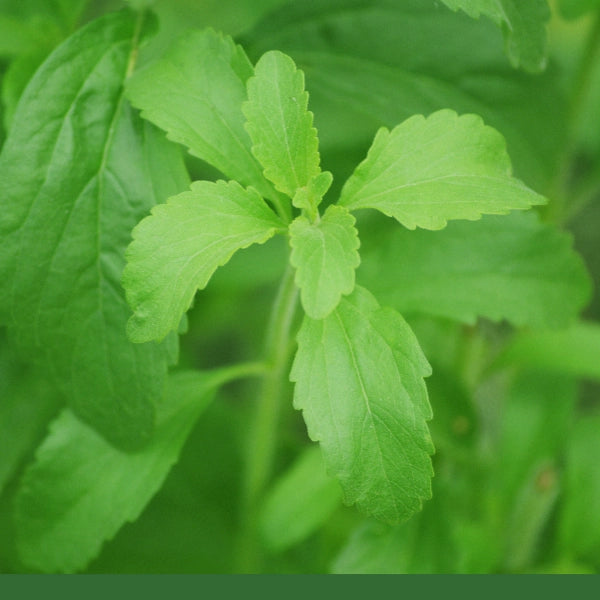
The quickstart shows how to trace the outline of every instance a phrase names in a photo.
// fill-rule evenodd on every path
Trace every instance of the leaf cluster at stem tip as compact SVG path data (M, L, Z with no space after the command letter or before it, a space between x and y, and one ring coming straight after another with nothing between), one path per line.
M140 342L161 338L176 327L199 289L206 287L213 273L238 250L286 233L291 250L290 258L305 315L290 379L296 383L294 405L303 411L310 437L321 444L328 472L340 481L346 501L391 524L407 519L430 495L432 442L425 422L432 417L423 380L431 369L407 323L395 310L380 307L371 293L356 284L360 242L353 211L370 207L392 217L407 228L443 229L453 219L477 220L484 214L504 214L543 203L544 199L513 177L503 137L476 116L441 110L426 117L419 114L390 130L381 128L367 155L344 185L338 202L319 210L334 178L330 172L321 170L318 137L308 105L304 76L290 57L278 51L266 51L253 68L242 49L229 39L210 30L188 34L161 60L133 76L126 89L131 102L173 139L185 143L191 152L215 166L234 181L200 182L156 208L134 230L122 281L134 313L127 328L131 339Z

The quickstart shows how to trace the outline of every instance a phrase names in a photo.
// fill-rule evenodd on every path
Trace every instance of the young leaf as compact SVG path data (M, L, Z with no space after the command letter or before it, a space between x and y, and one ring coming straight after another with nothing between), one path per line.
M126 454L111 445L66 410L52 423L49 434L36 453L35 462L25 471L16 500L16 527L19 553L22 561L29 567L45 572L74 572L80 570L98 554L103 543L114 536L125 523L137 519L148 502L161 486L172 465L176 462L180 451L199 414L206 408L213 396L214 383L210 374L196 372L182 372L169 378L165 400L157 410L157 429L152 441L139 452Z
M513 65L520 66L529 71L536 72L542 70L546 64L546 39L545 24L550 17L550 11L546 0L529 0L525 2L517 0L441 0L449 7L454 10L462 10L470 16L476 18L484 14L501 27L506 39L506 51Z
M314 320L306 316L298 336L298 350L290 377L296 384L293 406L302 411L312 440L320 442L328 472L340 480L347 504L355 503L363 512L389 523L398 523L407 519L421 508L423 501L430 497L432 469L430 457L433 448L426 423L431 414L423 378L431 372L414 335L402 317L393 311L381 309L371 294L358 286L350 297L343 298L333 313L323 320Z
M311 447L303 453L290 469L283 474L266 496L260 519L262 536L268 547L274 551L281 551L302 541L324 524L342 501L342 495L338 482L326 474L321 451L318 447Z
M122 97L122 85L138 45L139 25L129 12L109 14L79 30L53 53L31 80L16 110L11 130L0 157L0 177L3 187L3 209L0 218L0 236L4 242L0 260L0 313L22 346L51 369L74 411L116 443L133 448L148 439L153 427L154 403L161 397L168 363L173 359L175 337L168 344L135 346L126 339L125 328L129 312L120 281L130 230L155 202L186 187L188 179L178 151L158 130L140 120Z
M127 326L128 335L136 343L162 338L177 327L183 314L190 307L196 290L204 288L216 269L226 263L236 251L256 243L263 243L272 237L284 225L253 188L244 189L236 182L215 182L201 181L192 183L191 190L170 198L167 203L156 206L150 215L133 230L133 241L127 251L127 265L122 276L128 301L134 312Z
M361 266L357 275L361 283L373 291L381 301L404 313L430 314L473 324L479 316L495 320L506 319L516 325L528 325L536 327L558 327L566 325L574 320L589 298L590 282L584 265L573 249L571 237L553 227L541 223L535 214L518 212L505 216L487 216L477 222L453 222L440 232L399 230L395 227L383 233L379 226L370 233L366 226L361 232L363 243Z
M318 222L310 223L306 217L300 216L289 227L291 250L290 262L297 269L295 281L301 291L301 300L305 312L314 319L325 318L337 305L342 295L350 294L354 288L355 280L355 270L359 264L360 258L357 250L360 244L354 218L344 207L330 206Z
M187 32L161 59L138 71L127 83L126 94L133 105L142 110L142 116L165 130L169 138L188 147L191 154L204 160L218 169L229 178L254 187L265 197L273 198L275 192L262 175L262 169L250 151L251 141L245 129L241 106L246 97L246 81L253 73L252 67L242 48L226 37L211 30Z
M365 160L358 167L343 187L340 203L351 210L362 208L374 208L396 219L407 228L443 229L450 219L477 220L484 214L505 214L514 209L527 209L533 205L545 203L545 199L511 176L511 166L502 136L493 129L484 125L480 118L474 115L459 116L451 110L441 110L426 118L417 114L390 131L384 128L379 130Z
M276 189L293 198L297 189L305 186L320 172L317 131L312 125L314 116L307 110L308 102L308 95L304 88L304 74L297 70L292 59L278 51L270 51L263 55L255 67L255 76L248 81L248 100L242 108L247 120L246 127L252 140L252 151L264 168L264 174L275 185Z

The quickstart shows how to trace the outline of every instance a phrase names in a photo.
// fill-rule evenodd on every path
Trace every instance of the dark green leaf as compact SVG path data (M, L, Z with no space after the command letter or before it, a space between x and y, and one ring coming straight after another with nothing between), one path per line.
M472 17L477 18L481 15L485 15L501 27L506 39L506 51L512 63L531 71L540 71L546 64L546 39L545 24L550 16L550 11L546 0L528 0L524 2L520 0L441 0L453 10L461 9Z
M244 45L252 55L258 57L267 50L275 48L290 54L305 73L319 136L323 164L332 170L331 159L347 172L354 166L356 151L363 154L377 129L383 125L391 128L415 114L427 114L445 108L451 108L460 114L476 113L505 136L516 174L536 189L542 189L555 174L556 160L563 147L565 105L554 68L534 77L511 68L505 59L499 29L487 20L477 22L462 13L443 9L435 0L323 0L309 3L300 2L290 3L266 19L248 34Z
M3 210L0 220L3 249L0 259L0 313L19 342L52 370L75 412L116 443L131 447L149 438L153 427L154 403L162 396L167 364L173 358L175 337L166 344L132 345L124 335L129 312L120 282L125 250L133 227L152 205L187 186L187 176L176 148L166 142L160 132L137 118L122 97L122 86L137 46L139 26L127 11L105 16L77 32L51 55L29 83L15 114L11 131L0 156L0 178L3 183Z
M382 301L405 313L420 313L445 317L471 324L480 316L495 320L505 319L517 325L546 326L563 326L574 320L589 298L590 290L589 278L580 258L574 251L570 237L551 226L542 224L534 214L517 213L506 216L488 216L475 223L457 222L438 232L416 231L412 232L390 228L384 234L379 226L371 231L365 228L363 235L362 263L358 273L358 279L375 292Z
M338 482L327 475L325 469L320 449L315 446L304 452L290 468L275 483L265 498L261 515L261 530L263 538L268 547L275 551L281 551L302 541L324 524L342 501L342 495Z
M27 566L45 572L73 572L81 569L97 555L104 541L113 537L120 527L138 517L148 502L161 486L197 418L212 399L215 382L209 373L183 372L169 378L165 400L157 412L157 431L151 442L138 453L125 453L111 445L67 410L52 423L49 435L37 451L35 461L25 472L16 501L16 518L19 554Z
M434 451L425 420L432 418L423 377L430 374L430 368L412 332L400 315L389 309L381 309L369 292L358 286L351 296L342 299L337 308L325 319L316 321L306 316L298 336L298 350L290 377L296 383L294 406L302 411L311 439L320 442L329 474L339 479L348 505L355 503L361 510L386 522L397 523L405 520L421 508L423 501L430 497L432 469L429 455Z

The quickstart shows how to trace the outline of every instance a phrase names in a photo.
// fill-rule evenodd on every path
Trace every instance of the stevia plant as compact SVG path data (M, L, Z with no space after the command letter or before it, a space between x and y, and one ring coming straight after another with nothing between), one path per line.
M349 168L324 170L304 75L286 52L260 49L271 37L295 49L295 35L312 41L304 62L312 69L320 107L350 67L393 94L389 68L355 60L344 37L347 15L335 22L336 11L349 4L329 0L319 7L293 6L258 25L248 43L257 59L254 64L232 38L209 28L187 32L156 59L138 67L140 46L155 33L158 20L144 9L105 14L75 32L45 60L6 119L9 132L0 156L4 211L0 219L0 315L9 339L0 349L7 376L8 417L34 392L26 437L13 444L0 484L10 481L24 456L36 448L16 486L11 516L18 570L82 571L127 521L135 521L160 489L204 411L225 384L252 376L260 385L238 388L254 409L236 407L244 434L241 484L234 494L236 539L230 571L260 571L264 552L279 553L302 542L346 506L357 507L340 527L347 539L331 568L337 571L397 570L424 526L442 530L445 543L459 547L456 570L520 569L529 562L559 497L554 462L563 425L574 413L575 386L564 374L597 376L597 366L587 359L599 336L587 323L553 333L534 329L570 325L590 295L587 274L568 237L531 210L548 200L513 175L504 137L473 112L458 93L416 77L403 100L429 108L378 128L365 155ZM216 302L227 302L217 277L243 256L251 278L274 280L268 323L249 357L210 369L173 369L181 360L178 349L192 305L192 327L211 327L201 302L216 284ZM462 386L487 378L477 353L490 357L474 326L478 317L534 328L499 353L491 376L506 377L505 365L556 370L553 376L521 375L506 385L506 427L499 432L497 464L473 445L466 450L448 439L478 419ZM502 28L509 63L534 73L545 67L543 24L548 15L547 2L502 2L502 11L486 2L443 2L475 19L483 15ZM457 489L480 490L487 527L469 533L465 514L446 524L443 516ZM376 8L403 25L407 12L438 31L453 12L408 0L400 7L380 0ZM289 469L273 482L291 405L301 413L308 435L294 445ZM543 432L529 462L515 459L522 432ZM355 0L362 32L381 26L381 14ZM485 568L475 561L491 537L506 529L505 554L485 553ZM504 528L494 499L508 496L517 498ZM567 547L578 525L573 503L562 526ZM250 309L239 293L232 311L240 329ZM542 401L550 392L565 400L551 417ZM572 347L573 366L551 352L560 347ZM446 400L431 407L425 379L431 376L433 362L432 395ZM430 332L414 313L441 319ZM321 36L321 23L332 15L334 35ZM523 152L525 135L512 132L511 142ZM571 449L580 466L587 441ZM350 105L370 105L357 89ZM178 145L203 162L183 161ZM581 439L592 439L593 427L583 424ZM191 173L219 173L190 183ZM324 51L337 42L349 55ZM523 429L510 429L512 409ZM38 386L20 385L22 371ZM289 34L277 24L298 21ZM456 333L444 319L467 327ZM468 534L458 543L453 526ZM482 464L492 475L481 483ZM490 110L491 121L508 117ZM445 363L454 352L462 363ZM0 422L8 436L10 418ZM233 284L242 287L239 270Z

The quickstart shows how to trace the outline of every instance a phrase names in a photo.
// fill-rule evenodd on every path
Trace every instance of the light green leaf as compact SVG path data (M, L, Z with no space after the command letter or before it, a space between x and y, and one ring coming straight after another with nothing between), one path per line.
M559 525L561 543L560 548L568 555L580 558L587 558L596 564L600 549L600 521L597 517L600 504L600 471L598 467L598 458L600 451L600 415L596 412L580 419L575 425L571 433L566 459L564 483L565 490Z
M412 332L400 315L391 310L381 309L371 294L358 286L350 297L342 299L335 311L322 321L306 317L298 335L298 350L290 377L296 384L293 406L302 411L312 440L320 442L329 474L340 480L346 504L355 504L367 514L389 523L398 523L407 519L421 508L423 501L430 497L432 469L430 456L434 451L425 420L432 418L423 377L430 374L430 368Z
M262 509L260 520L262 537L268 547L274 551L281 551L304 540L326 522L342 501L342 495L338 482L327 475L325 469L320 449L316 447L312 447L302 453L295 463L275 483L266 496Z
M137 519L148 502L161 486L172 465L177 461L180 451L197 418L212 399L215 381L209 373L183 372L169 378L165 400L157 410L157 429L152 441L137 453L122 452L110 444L66 410L52 423L48 436L37 451L34 463L25 471L16 500L16 526L19 555L28 567L45 572L74 572L80 570L98 554L103 543L114 536L125 523Z
M297 189L305 186L320 172L317 131L312 125L314 116L307 110L308 102L308 95L304 88L304 74L297 70L292 59L278 51L270 51L263 55L255 67L255 76L247 82L248 100L242 108L247 120L246 127L252 140L252 151L264 168L264 174L275 185L276 189L293 198Z
M533 205L545 203L545 199L511 176L511 167L502 136L493 129L484 125L480 118L474 115L459 116L451 110L441 110L426 118L418 114L390 131L384 128L379 130L366 158L356 169L343 188L340 203L351 210L361 208L374 208L396 219L407 228L442 229L450 219L476 220L483 214L505 214L514 209L527 209Z
M355 280L355 270L361 261L357 251L360 244L354 218L344 207L330 206L319 221L312 223L305 217L300 216L289 227L291 250L290 262L297 269L295 280L301 291L301 299L304 310L311 318L318 319L326 317L337 305L342 295L350 294L354 288Z
M505 37L506 47L506 52L514 66L521 66L526 70L536 72L544 68L546 64L546 40L545 23L550 19L550 11L546 0L528 0L524 2L520 0L441 0L449 7L454 10L462 10L473 18L477 18L481 15L485 15L502 28Z
M535 214L518 212L505 216L487 216L477 222L455 222L438 232L400 230L396 227L382 230L378 220L372 231L366 227L361 230L362 260L358 275L359 281L375 292L380 300L401 312L435 315L473 324L479 316L495 320L506 319L516 325L555 327L565 326L574 320L589 298L590 282L583 263L573 249L570 236L549 225L542 224Z
M262 175L262 169L250 151L251 141L244 127L244 118L241 107L246 97L246 81L253 73L252 67L241 47L234 44L232 39L210 30L187 32L164 57L137 72L127 83L127 96L134 106L142 110L142 116L165 130L169 139L183 144L189 148L190 153L204 160L218 169L229 178L254 187L265 197L274 198L275 192Z
M227 262L236 251L256 243L264 243L284 226L253 188L244 189L236 182L215 182L200 181L192 183L191 190L170 198L167 203L156 206L150 215L133 230L133 241L127 251L127 265L122 276L128 301L134 312L127 326L128 335L136 343L162 338L177 327L182 316L192 303L196 290L204 288L217 268Z
M523 332L517 335L514 341L500 357L500 364L512 364L579 377L584 377L600 379L600 325L592 322L580 322L564 330Z
M126 339L125 328L129 312L120 280L131 229L153 204L186 187L188 179L177 148L167 142L159 131L140 120L122 98L122 86L131 58L137 47L137 25L129 12L107 15L75 33L48 58L28 85L17 108L10 133L0 156L0 178L3 188L0 234L4 244L0 256L0 315L22 347L51 370L74 411L116 443L133 448L149 438L153 428L154 403L162 396L167 367L177 349L175 336L168 343L135 346Z
M48 422L56 415L62 404L56 389L49 385L48 379L36 370L18 360L0 333L0 495L20 466L22 461L31 454L45 433Z

